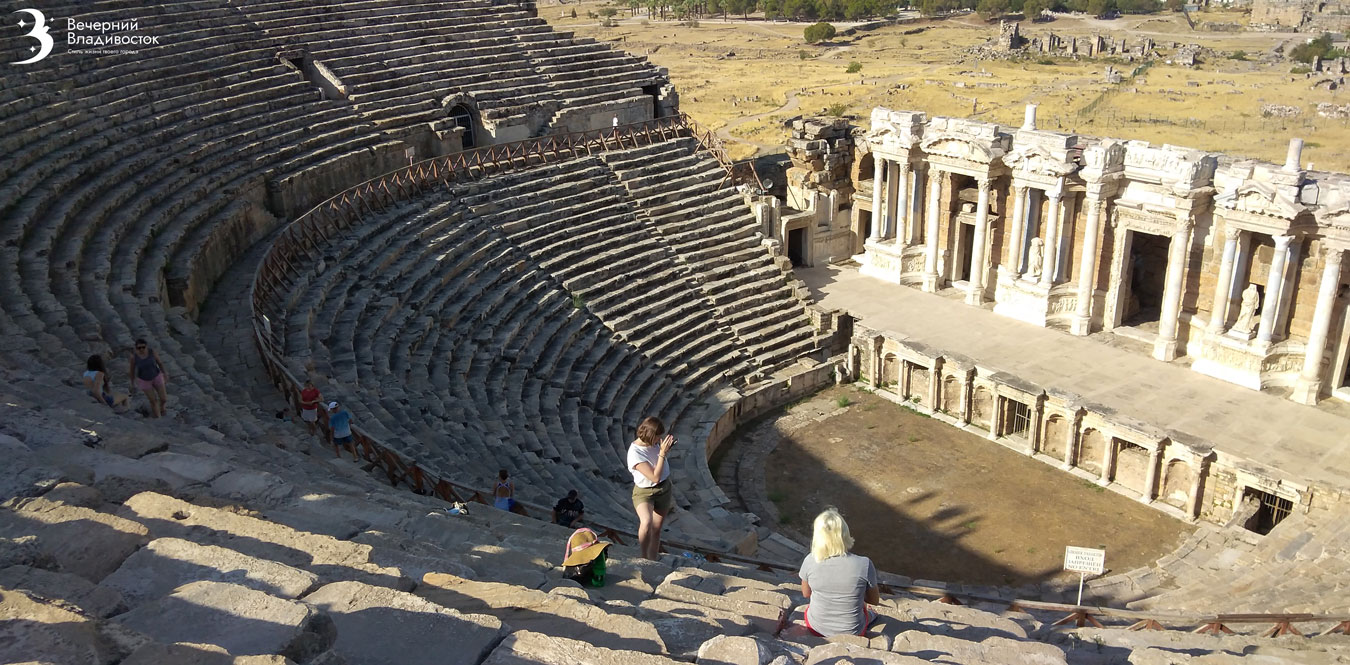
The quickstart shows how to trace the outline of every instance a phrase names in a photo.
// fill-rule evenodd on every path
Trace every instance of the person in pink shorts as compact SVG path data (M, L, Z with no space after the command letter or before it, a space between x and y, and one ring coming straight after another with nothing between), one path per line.
M145 394L150 404L150 417L158 418L164 415L167 398L166 387L167 375L157 353L149 348L145 339L137 339L130 359L129 372L133 384Z

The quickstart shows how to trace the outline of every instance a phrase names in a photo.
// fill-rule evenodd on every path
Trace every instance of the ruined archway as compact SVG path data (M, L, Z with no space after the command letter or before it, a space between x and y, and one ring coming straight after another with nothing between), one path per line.
M971 423L976 426L987 431L991 428L994 409L994 397L992 392L984 386L977 386L973 392L971 408Z
M1040 452L1056 459L1063 460L1068 443L1069 425L1064 417L1057 415L1052 415L1046 420L1040 448Z
M1100 475L1102 471L1102 466L1108 441L1100 431L1093 429L1086 429L1083 434L1081 444L1076 462L1077 467L1095 475Z
M1184 508L1188 505L1190 488L1194 481L1194 472L1189 463L1178 459L1168 462L1165 468L1162 488L1159 494L1159 499L1163 502L1178 508Z

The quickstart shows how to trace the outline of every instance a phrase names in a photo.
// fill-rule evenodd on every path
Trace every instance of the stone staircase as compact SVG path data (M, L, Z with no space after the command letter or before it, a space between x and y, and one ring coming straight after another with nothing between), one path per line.
M781 610L802 604L797 582L786 574L668 555L660 563L637 559L629 546L612 546L606 587L582 588L562 578L556 564L569 530L474 504L467 514L449 515L443 502L388 487L351 460L334 460L322 446L306 444L298 424L287 447L232 440L210 429L116 417L64 386L5 371L0 438L8 462L0 473L6 501L0 509L0 659L70 664L271 663L652 663L968 663L1218 663L1241 657L1259 662L1334 663L1350 656L1345 639L1303 640L1049 627L1045 617L993 607L946 605L903 594L884 597L878 621L865 637L815 638L794 624L775 635Z

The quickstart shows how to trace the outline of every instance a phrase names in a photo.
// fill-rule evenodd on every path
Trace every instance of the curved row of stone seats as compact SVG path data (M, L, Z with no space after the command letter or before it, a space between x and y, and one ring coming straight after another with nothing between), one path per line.
M712 160L697 153L693 138L607 153L602 156L636 200L642 215L701 279L701 287L717 313L762 371L769 374L815 349L815 342L801 301L795 295L788 276L761 244L756 223L735 188L723 187L724 171Z
M163 46L141 48L135 55L53 55L69 59L70 68L6 69L3 88L25 93L5 103L0 114L7 143L22 140L22 149L6 150L0 158L0 253L12 270L0 271L0 334L21 365L36 372L76 373L89 353L123 352L136 337L149 337L169 367L172 409L240 436L270 438L270 423L255 420L256 400L232 401L219 391L231 378L201 346L193 324L178 309L165 313L166 280L185 280L204 265L221 260L218 252L204 253L210 240L273 223L263 205L267 186L337 158L369 158L372 149L387 146L370 125L341 104L326 102L297 74L276 64L276 46L233 10L218 1L145 6L125 2L43 8L52 16L96 20L138 19L143 33L164 36ZM126 391L123 359L115 356L109 366L118 391ZM67 77L54 97L53 71Z
M642 101L647 94L642 88L664 83L661 73L649 63L594 42L551 30L544 22L519 6L476 1L443 2L398 6L377 2L344 3L339 11L329 5L306 0L255 2L237 0L234 4L269 32L290 44L302 46L330 67L350 89L350 96L360 110L381 126L392 129L443 118L442 100L455 93L469 94L485 121L514 122L536 109L547 109L543 119L569 109L590 108L607 103ZM554 49L583 54L596 61L589 66L566 66L552 61ZM547 131L547 124L531 128L534 134ZM372 62L372 51L382 56Z
M679 267L674 251L646 224L640 221L625 193L599 158L589 158L550 169L534 170L502 178L494 191L462 200L471 211L505 233L510 240L526 252L573 295L574 301L597 315L620 338L670 370L693 394L700 394L719 383L744 375L749 368L735 341L711 315L712 307L691 282L689 270Z
M465 482L489 483L495 468L506 468L531 487L555 491L562 479L624 505L624 451L634 426L644 414L661 414L685 440L701 440L707 400L724 383L743 382L751 370L726 327L701 313L713 309L696 286L699 275L679 266L664 238L633 217L631 200L602 161L590 158L505 174L393 208L342 233L311 260L316 270L301 269L281 313L286 350L298 371L330 375L342 391L360 400L352 406L377 438L391 437L406 454ZM682 457L681 506L713 508L724 502L701 458L693 452ZM522 307L521 293L530 293L550 308L544 317ZM538 335L525 323L545 325ZM804 316L797 321L812 337ZM532 363L519 365L522 352Z
M405 126L442 117L439 101L449 93L445 87L447 79L474 90L476 101L482 95L483 111L489 111L507 88L518 88L521 97L545 93L549 86L532 71L504 26L529 18L529 14L511 6L494 7L485 3L433 3L410 6L391 6L386 3L344 3L337 12L328 3L306 2L237 3L253 21L288 44L304 46L312 56L324 62L349 88L349 95L360 111L382 127ZM454 77L446 77L449 62L454 62Z
M612 478L624 468L619 446L608 437L629 429L649 409L661 407L650 400L612 416L604 415L596 433L596 415L611 413L584 393L567 394L566 387L574 376L590 377L589 350L624 347L607 337L604 327L577 309L556 287L536 288L549 277L524 266L524 257L482 220L461 221L468 217L442 200L397 207L351 230L324 250L324 273L296 284L285 330L288 356L334 378L336 391L348 396L360 423L391 437L410 456L450 476L486 485L500 467L514 474L522 496L545 502L566 486L576 487L595 499L596 511L608 511L611 518L627 520L624 497ZM388 363L406 370L400 374L386 373L373 359L385 350L398 351ZM657 378L651 385L674 382L648 366L644 372ZM493 329L488 322L516 323ZM409 356L427 350L421 361ZM370 348L369 363L360 357Z
M64 86L63 103L34 106L8 105L0 119L16 138L35 136L28 128L49 124L42 118L57 112L64 131L41 133L21 150L8 151L0 166L5 252L21 270L6 274L7 312L26 330L54 335L78 356L98 339L128 343L116 325L113 304L125 293L155 299L163 292L162 278L171 257L178 260L172 275L188 275L205 239L222 223L242 213L242 204L229 200L280 167L295 172L340 152L363 153L380 141L350 110L322 102L303 79L275 65L275 50L257 49L216 59L208 56L224 42L265 43L255 28L220 3L184 3L179 10L138 14L143 32L175 32L163 47L147 47L135 56L87 56L98 65L98 76L77 75ZM41 76L6 80L41 101L47 94ZM185 53L200 54L216 69L185 71L182 58ZM119 18L116 4L109 13L76 13L81 19ZM107 296L90 286L105 277L111 280ZM189 29L202 23L211 29Z
M1177 552L1161 559L1145 573L1147 587L1139 592L1142 598L1128 598L1130 608L1149 610L1201 611L1221 603L1232 612L1270 612L1334 614L1350 614L1350 596L1327 591L1344 588L1350 572L1350 509L1335 504L1328 510L1310 514L1297 509L1263 538L1236 525L1203 528Z

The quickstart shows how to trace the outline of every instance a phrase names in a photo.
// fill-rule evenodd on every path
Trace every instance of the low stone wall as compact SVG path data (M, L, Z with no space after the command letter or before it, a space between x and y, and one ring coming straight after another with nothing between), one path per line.
M825 362L802 368L789 368L787 376L759 386L746 393L732 393L723 401L728 407L710 429L705 444L706 455L710 458L727 438L731 436L740 426L763 414L827 387L835 382L838 369L843 359L836 358Z
M1135 499L1181 519L1227 523L1244 496L1256 492L1290 502L1292 510L1304 512L1340 500L1340 492L1279 477L1262 465L1223 450L1219 445L1128 418L1109 407L1051 386L1041 386L965 357L854 323L845 376L868 382L881 394L932 417L1053 465L1089 481Z

